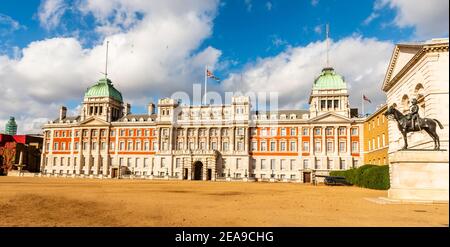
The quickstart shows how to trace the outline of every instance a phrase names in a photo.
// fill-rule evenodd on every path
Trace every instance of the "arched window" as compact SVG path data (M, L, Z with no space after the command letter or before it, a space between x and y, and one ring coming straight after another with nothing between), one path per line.
M402 98L401 105L403 113L408 112L409 108L409 97L406 95L405 94Z
M426 115L425 114L425 103L424 92L424 88L422 84L420 83L416 85L414 92L415 96L418 101L419 109L419 114L422 116Z

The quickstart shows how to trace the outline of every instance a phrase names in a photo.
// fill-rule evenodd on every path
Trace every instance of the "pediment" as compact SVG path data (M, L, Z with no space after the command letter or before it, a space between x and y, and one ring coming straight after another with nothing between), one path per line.
M102 126L109 125L111 124L99 118L93 117L91 117L81 122L80 125L87 126Z
M345 117L338 114L332 113L325 113L327 114L320 115L314 118L310 119L311 122L320 123L328 123L341 122L339 123L346 122L344 123L351 122L351 120L350 119Z
M424 45L406 45L400 44L395 46L394 50L389 63L383 84L383 88L388 85L392 78L394 78L405 66L420 50L423 46Z

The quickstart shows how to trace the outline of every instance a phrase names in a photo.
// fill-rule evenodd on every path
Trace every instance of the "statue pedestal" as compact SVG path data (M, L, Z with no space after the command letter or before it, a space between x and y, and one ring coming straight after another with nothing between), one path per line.
M389 168L390 176L390 188L388 191L388 199L404 201L444 202L449 202L449 159L447 151L419 150L404 150L392 153L389 158L390 162Z

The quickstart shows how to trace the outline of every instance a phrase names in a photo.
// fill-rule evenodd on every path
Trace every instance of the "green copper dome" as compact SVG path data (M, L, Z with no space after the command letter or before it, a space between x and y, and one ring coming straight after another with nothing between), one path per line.
M102 78L94 85L88 88L85 94L85 98L92 97L109 97L121 102L123 102L122 96L120 92L113 86L111 81L110 80L106 78Z
M318 76L314 82L313 89L313 90L330 89L344 89L346 88L346 84L342 76L336 73L335 72L333 68L329 67L330 68L324 68L319 76L319 78Z

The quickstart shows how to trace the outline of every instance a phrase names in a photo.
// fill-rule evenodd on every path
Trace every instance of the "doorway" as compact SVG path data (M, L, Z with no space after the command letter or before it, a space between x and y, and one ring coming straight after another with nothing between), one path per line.
M202 180L203 176L203 166L202 162L198 161L197 160L194 164L194 176L193 180Z
M111 178L112 176L112 178L116 178L118 175L118 168L112 168Z
M212 169L208 169L207 172L207 180L211 180L212 178Z
M311 183L311 172L304 172L303 175L303 182L306 183Z

